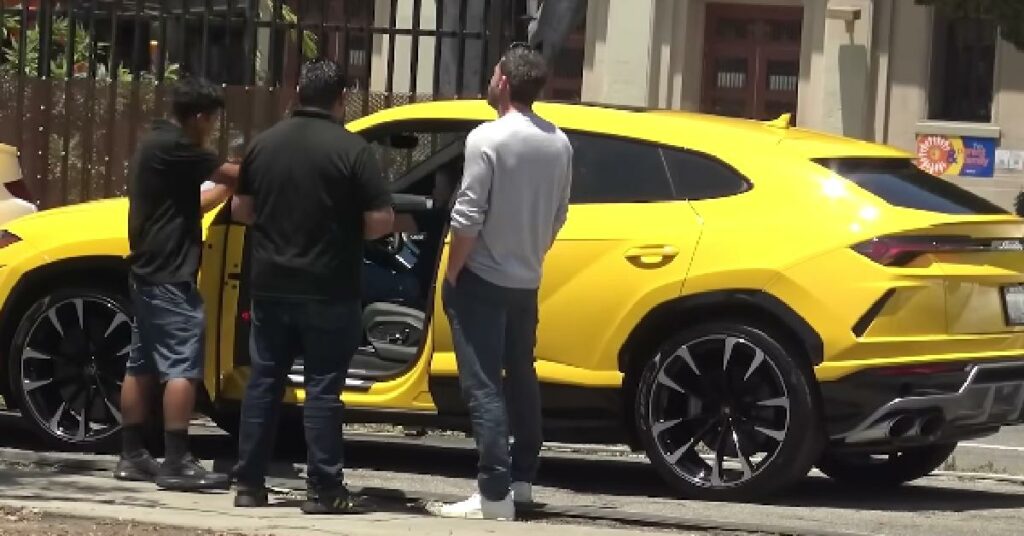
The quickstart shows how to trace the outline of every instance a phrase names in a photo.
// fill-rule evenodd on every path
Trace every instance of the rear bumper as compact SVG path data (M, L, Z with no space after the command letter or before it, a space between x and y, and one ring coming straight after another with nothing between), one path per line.
M926 373L901 373L900 369L880 369L865 371L837 381L821 384L830 441L837 448L884 451L926 444L958 441L992 434L1004 426L1024 423L1024 356L1017 360L978 364L957 363L942 371Z

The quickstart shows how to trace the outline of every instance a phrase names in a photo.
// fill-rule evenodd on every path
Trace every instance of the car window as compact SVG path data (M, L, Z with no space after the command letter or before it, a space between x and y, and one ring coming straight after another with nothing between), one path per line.
M750 189L750 183L737 171L712 157L698 153L667 148L662 148L662 153L676 196L681 199L696 200L720 198L742 193Z
M834 158L815 161L894 206L946 214L1007 214L1003 208L944 179L931 175L915 166L911 160L897 158Z
M394 183L406 175L412 170L435 155L461 142L466 136L469 131L400 131L388 133L371 140L371 146L377 156L385 179L390 183Z
M602 203L620 203L673 200L675 197L657 146L634 141L572 132L567 132L574 151L572 187L570 202L577 204Z

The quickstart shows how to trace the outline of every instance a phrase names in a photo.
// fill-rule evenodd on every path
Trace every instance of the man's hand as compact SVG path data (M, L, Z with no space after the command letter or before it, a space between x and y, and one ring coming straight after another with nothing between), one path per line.
M465 265L468 258L474 247L477 240L477 235L467 235L461 234L457 231L453 231L451 243L449 250L448 265L446 272L446 279L452 286L456 285L459 276Z
M201 209L203 214L210 212L226 201L233 193L233 189L222 184L214 184L212 187L202 190L200 195Z
M389 206L370 211L364 212L364 238L367 240L375 240L393 232L395 216L393 209Z

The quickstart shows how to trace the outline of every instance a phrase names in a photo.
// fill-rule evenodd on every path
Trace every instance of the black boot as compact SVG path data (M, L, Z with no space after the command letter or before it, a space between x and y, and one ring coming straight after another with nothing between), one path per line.
M160 465L145 449L132 454L122 454L114 472L114 478L123 481L148 482L153 482L160 470Z
M177 491L225 490L230 489L230 479L227 475L208 471L200 465L198 461L190 455L179 461L167 459L161 466L160 471L155 481L157 486L162 489Z
M311 490L307 491L307 498L300 508L303 513L310 515L330 515L351 514L360 512L355 502L353 497L345 486L329 490Z
M268 506L269 502L268 493L265 487L251 487L243 485L238 485L234 502L234 506L240 508L256 508Z

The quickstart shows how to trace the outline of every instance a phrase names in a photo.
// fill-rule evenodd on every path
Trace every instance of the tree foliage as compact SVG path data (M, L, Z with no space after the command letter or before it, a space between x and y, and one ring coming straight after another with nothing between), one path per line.
M1024 1L1020 0L916 0L917 4L933 6L951 18L982 17L991 18L998 24L1001 37L1015 46L1019 49L1024 50Z

